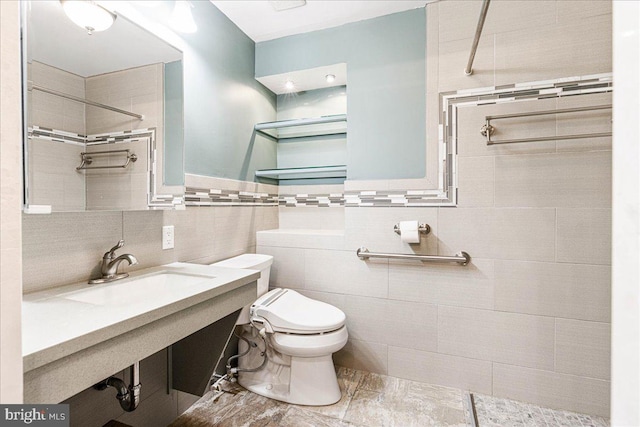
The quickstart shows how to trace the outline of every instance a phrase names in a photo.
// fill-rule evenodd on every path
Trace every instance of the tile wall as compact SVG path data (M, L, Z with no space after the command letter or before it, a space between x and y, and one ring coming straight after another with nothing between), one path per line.
M609 414L610 375L611 173L611 138L554 141L487 147L479 133L485 115L520 109L529 111L611 103L610 94L594 95L461 109L459 117L459 203L457 207L412 207L280 208L280 231L258 232L257 251L275 255L272 285L294 288L309 296L336 305L347 314L350 341L335 357L336 364L535 403L545 406L604 416ZM437 140L438 92L611 72L611 1L492 1L471 77L463 75L481 1L432 2L427 5L428 141ZM534 117L500 123L500 138L606 131L610 128L610 113ZM362 245L373 251L451 255L463 249L474 258L468 267L372 259L363 263L354 253ZM417 245L402 244L393 231L394 223L412 219L428 223L433 231ZM391 181L344 184L379 191L398 186ZM336 189L308 187L305 193L332 193ZM336 226L337 231L303 231Z
M35 125L85 135L87 131L86 126L85 105L81 103L36 90L28 91L28 120L30 126ZM28 78L35 85L85 99L85 79L81 76L39 62L35 61L27 65Z
M85 184L84 175L75 170L80 161L80 153L86 148L82 144L70 144L39 138L30 138L28 142L29 164L28 171L30 203L36 205L50 205L54 211L73 210L83 210L85 206ZM69 132L86 136L86 120L84 104L39 91L33 90L28 92L28 116L29 126L36 126ZM85 78L39 62L34 61L27 66L28 78L33 84L85 99Z
M148 128L156 128L156 147L163 147L164 124L163 117L164 101L163 64L159 63L90 77L86 78L86 93L87 99L143 115L145 120L139 120L133 117L90 106L86 106L87 124L87 134L91 135L128 130ZM87 201L87 209L146 209L148 185L147 160L147 148L144 142L133 142L119 145L117 149L131 149L138 157L138 161L132 163L125 169L105 169L86 171ZM162 165L162 150L159 150L157 164ZM109 158L120 165L121 157ZM105 150L100 146L94 146L92 150Z
M163 147L163 64L155 64L85 78L35 61L28 66L30 79L37 85L144 115L144 121L35 90L28 93L29 121L31 125L84 135L91 135L145 128L156 128L156 146ZM68 144L41 138L30 138L29 143L29 199L31 204L52 206L52 211L104 210L109 209L145 209L147 205L148 181L147 148L143 142L123 143L118 145L117 149L130 149L138 155L138 160L125 169L101 169L79 172L74 169L80 163L80 151L106 151L105 146L99 145L89 147L79 144ZM96 157L94 165L102 165L101 161L107 161L111 164L123 164L122 156ZM162 150L158 150L158 164L162 164Z

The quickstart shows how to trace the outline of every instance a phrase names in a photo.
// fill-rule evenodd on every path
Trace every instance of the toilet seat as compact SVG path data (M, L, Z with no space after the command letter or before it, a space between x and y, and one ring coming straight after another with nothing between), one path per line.
M348 339L348 333L346 327L342 326L340 329L318 335L309 335L282 333L275 333L270 336L270 342L274 349L286 355L305 358L318 357L336 352L344 347Z
M276 288L265 294L253 303L250 309L251 322L256 326L262 325L269 333L277 332L303 335L318 334L334 331L344 326L347 317L342 311L331 305L305 297L297 292L289 289Z

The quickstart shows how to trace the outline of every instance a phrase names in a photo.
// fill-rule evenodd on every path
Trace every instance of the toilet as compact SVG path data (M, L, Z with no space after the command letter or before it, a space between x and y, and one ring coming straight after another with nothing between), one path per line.
M220 267L260 270L261 274L258 284L258 299L251 305L243 308L236 324L241 326L237 374L239 384L256 394L294 404L318 406L336 403L341 397L331 354L343 348L349 338L345 324L346 316L342 311L332 305L306 297L293 290L278 288L268 291L269 274L273 256L257 254L245 254L213 264Z

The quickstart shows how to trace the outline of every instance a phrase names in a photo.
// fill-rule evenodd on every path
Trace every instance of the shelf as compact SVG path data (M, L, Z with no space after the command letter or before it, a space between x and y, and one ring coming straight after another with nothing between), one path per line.
M256 124L254 128L257 133L274 139L278 141L294 139L335 135L346 135L347 131L346 123L347 119L347 114L340 114L313 118L308 118L261 123Z
M307 179L334 178L346 178L347 169L346 165L338 165L334 166L322 166L312 167L290 168L277 169L259 170L255 172L256 177L280 180Z

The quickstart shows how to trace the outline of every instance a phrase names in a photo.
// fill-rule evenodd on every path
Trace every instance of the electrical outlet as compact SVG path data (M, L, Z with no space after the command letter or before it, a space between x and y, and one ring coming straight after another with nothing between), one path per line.
M162 229L162 248L163 250L167 249L171 249L174 248L174 228L173 224L168 226L163 226Z

